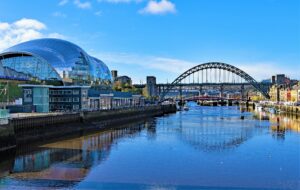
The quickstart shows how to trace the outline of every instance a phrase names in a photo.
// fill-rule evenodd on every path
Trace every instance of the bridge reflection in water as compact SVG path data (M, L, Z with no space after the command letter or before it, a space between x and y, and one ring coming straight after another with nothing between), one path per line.
M300 133L300 117L295 115L277 115L264 112L256 112L250 109L235 107L205 107L205 109L194 105L190 111L190 112L194 112L199 122L199 125L192 125L189 121L189 117L194 114L182 112L178 114L178 124L169 122L165 123L163 118L159 124L166 127L161 127L160 130L168 132L172 131L178 133L179 138L196 149L205 152L217 152L233 150L254 136L260 135L265 132L264 130L269 128L272 136L278 140L284 140L285 132L291 131ZM227 109L226 114L221 114ZM253 120L254 118L258 120Z
M240 112L239 107L228 107L224 109L232 110L225 113L227 114L222 114L224 107L207 107L204 109L198 106L194 106L188 113L182 112L178 114L178 118L179 124L172 123L173 127L170 129L170 123L164 123L163 119L161 124L166 128L160 128L160 130L171 131L176 131L179 138L196 149L206 152L214 152L225 151L236 148L245 141L251 138L251 137L260 130L255 129L254 130L255 126L252 121L246 119L253 116L248 112ZM190 112L195 112L195 117L197 117L198 125L193 124L189 123L189 117L194 114Z

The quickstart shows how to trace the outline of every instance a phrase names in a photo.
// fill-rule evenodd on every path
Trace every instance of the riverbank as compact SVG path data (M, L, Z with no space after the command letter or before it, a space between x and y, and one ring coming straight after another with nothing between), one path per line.
M271 109L275 111L277 113L283 113L296 115L300 115L300 106L291 106L283 105L265 104L261 104L253 102L245 102L240 105L242 105L248 107L252 107L254 109L258 106L262 107L263 109L267 111Z
M262 104L262 107L265 108L272 108L276 110L277 112L282 113L286 113L291 114L300 115L300 106L294 106L278 105L274 105Z
M7 150L13 148L19 144L46 140L72 134L81 134L87 131L98 130L103 130L113 128L120 124L130 123L131 122L148 118L176 112L176 105L156 105L154 106L140 107L112 110L106 110L89 112L73 113L69 113L53 115L53 114L37 116L13 118L11 119L9 124L0 128L0 150Z

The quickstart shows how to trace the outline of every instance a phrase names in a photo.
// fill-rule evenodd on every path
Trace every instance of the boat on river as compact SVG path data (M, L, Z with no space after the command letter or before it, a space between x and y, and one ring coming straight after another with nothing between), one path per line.
M183 109L184 111L188 111L189 109L189 107L188 106L184 106Z

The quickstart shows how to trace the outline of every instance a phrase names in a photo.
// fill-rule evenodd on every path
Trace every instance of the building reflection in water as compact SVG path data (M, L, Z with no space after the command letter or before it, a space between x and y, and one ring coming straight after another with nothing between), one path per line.
M275 138L279 140L284 140L286 132L292 131L295 132L300 133L300 119L298 116L294 115L276 115L272 114L270 115L271 129L272 133L274 138Z
M291 131L293 132L300 133L300 117L296 115L286 114L273 114L265 112L254 112L254 117L255 117L260 120L266 120L266 119L270 122L269 124L271 133L274 138L278 140L284 140L285 138L286 133Z
M37 148L29 153L17 154L15 158L10 159L10 163L6 158L5 162L0 162L0 166L5 169L1 170L0 176L4 176L10 173L10 176L16 179L47 180L74 181L82 180L88 173L90 168L101 163L107 159L110 153L111 148L115 145L123 138L134 138L145 126L144 122L143 124L135 124L114 130L94 134L73 139L61 141L54 143L47 144ZM22 149L26 149L26 147L22 147Z
M145 123L145 128L147 131L147 136L148 140L155 140L156 138L156 120L152 120L150 123L150 121Z
M4 177L10 174L12 170L14 163L14 157L12 156L6 157L8 156L1 155L0 166L0 178Z

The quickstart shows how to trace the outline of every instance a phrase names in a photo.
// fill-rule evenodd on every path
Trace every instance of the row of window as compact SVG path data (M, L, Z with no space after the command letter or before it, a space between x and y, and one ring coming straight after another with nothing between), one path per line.
M57 97L59 98L54 97L52 98L50 98L50 102L52 103L59 102L79 102L80 98L78 97L71 98L69 97Z
M75 110L79 110L80 106L79 108L79 105L72 105L74 106L66 105L50 105L50 109L53 110L72 110L70 109Z
M50 90L50 95L73 95L71 94L75 95L79 95L80 93L80 91L78 90Z

